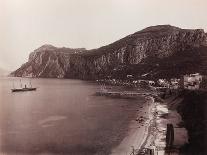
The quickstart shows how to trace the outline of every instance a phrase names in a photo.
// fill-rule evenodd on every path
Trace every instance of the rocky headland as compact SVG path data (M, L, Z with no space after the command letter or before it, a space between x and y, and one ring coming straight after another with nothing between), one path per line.
M97 49L87 50L83 48L74 49L68 48L58 48L51 45L44 45L30 54L28 61L15 71L11 73L12 76L27 77L58 78L70 78L87 80L91 80L108 77L121 78L125 78L128 73L135 77L152 78L179 76L187 73L196 71L205 74L207 71L207 63L206 59L207 55L207 50L206 43L207 37L203 29L198 29L193 30L183 29L168 25L159 25L157 26L152 26L137 32L106 46L101 47Z

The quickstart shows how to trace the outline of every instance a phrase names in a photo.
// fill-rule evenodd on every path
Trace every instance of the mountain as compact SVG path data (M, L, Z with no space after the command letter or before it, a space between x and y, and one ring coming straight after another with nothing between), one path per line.
M44 45L30 54L29 60L18 69L11 74L14 76L27 76L36 77L59 78L74 78L88 80L92 80L109 76L116 78L125 78L127 74L132 74L136 77L150 78L169 77L178 76L178 74L184 74L188 72L200 72L205 73L207 68L207 49L206 47L207 37L203 29L198 29L193 30L187 29L183 29L168 25L160 25L156 26L152 26L137 32L106 46L101 47L97 49L87 50L83 48L74 49L68 48L58 48L51 45Z

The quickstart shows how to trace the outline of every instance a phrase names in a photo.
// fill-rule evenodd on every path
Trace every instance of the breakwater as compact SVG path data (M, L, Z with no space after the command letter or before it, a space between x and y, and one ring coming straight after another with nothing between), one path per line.
M102 91L98 91L97 93L96 91L96 95L103 96L120 97L134 97L141 96L145 95L143 96L147 96L151 95L151 93L143 92L138 92L126 91L120 92L122 91L105 91L107 92Z

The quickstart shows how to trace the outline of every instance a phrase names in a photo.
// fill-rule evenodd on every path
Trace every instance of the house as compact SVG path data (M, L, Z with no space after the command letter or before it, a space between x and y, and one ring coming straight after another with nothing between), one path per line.
M127 77L128 78L133 78L133 75L128 74Z
M186 89L192 90L196 90L200 88L200 85L202 81L202 75L201 75L198 73L194 74L184 75L183 78L183 88Z
M166 79L158 79L157 83L158 83L159 86L169 88L170 84L169 83Z
M155 84L155 82L153 81L148 81L148 82L150 86L154 86Z
M173 89L178 89L179 87L180 79L173 78L171 79L170 80L170 88Z

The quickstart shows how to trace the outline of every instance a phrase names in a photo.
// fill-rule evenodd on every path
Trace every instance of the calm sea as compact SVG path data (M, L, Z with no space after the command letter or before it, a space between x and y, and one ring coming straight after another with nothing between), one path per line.
M0 154L11 155L55 154L88 155L98 154L102 155L109 154L111 149L119 144L127 132L130 121L136 117L136 110L137 104L143 103L144 99L140 97L138 100L128 99L116 99L105 97L95 96L94 94L99 87L97 84L78 80L48 79L32 79L32 83L34 87L38 87L37 91L29 92L20 92L12 93L11 90L14 84L16 88L20 86L19 78L1 78L0 81ZM29 79L22 79L22 84L29 84Z

